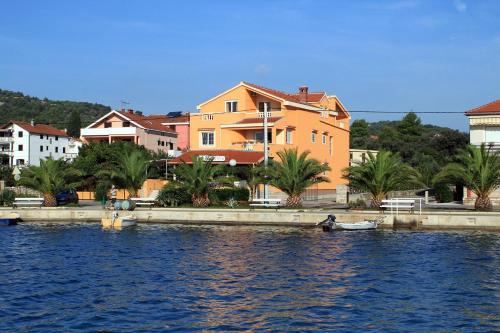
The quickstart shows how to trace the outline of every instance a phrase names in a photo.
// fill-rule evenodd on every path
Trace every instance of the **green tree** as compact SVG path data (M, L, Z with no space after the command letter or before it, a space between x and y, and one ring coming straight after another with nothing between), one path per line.
M309 187L315 184L326 182L330 180L324 176L324 173L330 170L329 166L309 157L310 151L304 151L299 155L297 149L286 149L277 153L279 161L273 160L265 171L270 180L270 184L288 195L286 203L286 207L298 207L301 203L301 194Z
M21 172L21 177L18 183L29 188L33 189L42 193L44 197L44 206L53 207L57 205L57 203L55 195L63 189L74 188L78 185L81 176L81 172L73 168L65 162L61 160L56 160L49 158L44 160L40 160L40 166L30 166Z
M370 136L368 123L363 119L357 119L351 124L350 131L350 146L357 148L367 148L367 146Z
M363 163L358 165L354 165L346 169L344 174L344 178L349 181L350 187L370 193L371 199L372 207L379 208L382 200L386 197L389 192L402 189L406 189L409 185L421 185L420 176L417 171L408 165L403 163L399 155L386 151L381 151L375 156L368 151L368 159Z
M135 149L130 149L119 156L116 169L108 170L101 172L102 175L109 175L110 179L118 182L128 190L130 197L136 197L139 191L147 177L147 172L150 162L147 155L139 150Z
M265 182L264 169L262 166L253 166L248 169L247 176L247 181L246 179L250 192L250 199L252 200L255 198L258 186L264 183Z
M492 210L492 205L490 196L494 191L500 187L500 152L487 148L484 143L479 147L475 147L470 145L460 151L456 157L456 162L449 164L438 173L434 179L434 182L457 183L462 183L474 193L477 197L475 203L476 210L483 210L485 211Z
M81 118L80 117L80 113L77 111L72 111L70 115L68 121L67 128L67 132L71 137L78 138L80 137L80 130L82 126Z
M398 132L403 135L406 136L419 136L422 134L423 130L420 118L413 112L409 112L401 121L398 126Z
M175 168L174 173L178 179L179 183L183 186L185 190L191 197L193 206L198 207L205 207L210 205L209 191L213 183L221 179L219 176L223 174L224 170L224 165L214 165L212 160L205 161L201 158L195 156L192 160L192 164L182 163Z

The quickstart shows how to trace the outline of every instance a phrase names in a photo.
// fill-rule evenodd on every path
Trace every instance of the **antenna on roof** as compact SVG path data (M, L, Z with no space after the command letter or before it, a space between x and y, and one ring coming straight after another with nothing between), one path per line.
M121 108L124 109L128 107L126 106L128 106L132 103L122 100L121 101Z

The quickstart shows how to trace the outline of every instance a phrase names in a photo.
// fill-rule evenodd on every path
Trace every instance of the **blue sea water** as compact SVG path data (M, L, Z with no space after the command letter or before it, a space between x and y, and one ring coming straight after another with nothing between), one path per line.
M429 232L381 231L324 233L318 230L250 227L211 227L148 225L121 231L104 231L94 224L55 225L39 224L0 228L0 332L238 332L348 332L359 331L382 332L488 332L500 330L500 251L500 234L481 232Z

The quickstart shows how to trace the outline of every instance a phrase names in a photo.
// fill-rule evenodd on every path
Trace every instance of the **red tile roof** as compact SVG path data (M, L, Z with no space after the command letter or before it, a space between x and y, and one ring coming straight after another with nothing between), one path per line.
M248 124L259 123L263 123L264 119L262 118L247 118L237 122L236 124ZM279 121L283 117L268 117L268 122L271 123Z
M267 93L291 102L300 103L305 104L300 101L298 93L288 93L273 89L268 88L247 82L243 83L249 86L261 90ZM319 102L326 92L309 92L308 95L308 102Z
M490 103L481 106L470 110L465 113L468 115L474 114L489 113L500 113L500 100L497 100Z
M147 129L149 129L166 132L177 133L161 123L166 119L166 116L162 117L158 116L146 116L133 113L125 111L118 111L118 113L134 122Z
M7 124L2 126L2 128L8 127L11 124L15 124L27 131L31 133L49 135L64 137L68 137L68 134L62 130L56 128L49 125L42 124L38 124L32 125L29 123L13 120L15 121L11 121Z
M184 162L189 164L192 162L192 158L196 156L224 156L225 158L223 162L222 161L218 162L214 161L213 164L228 164L231 159L233 159L239 164L257 164L263 161L264 157L264 153L262 152L247 151L229 150L193 150L185 153L169 162L171 164L178 164Z

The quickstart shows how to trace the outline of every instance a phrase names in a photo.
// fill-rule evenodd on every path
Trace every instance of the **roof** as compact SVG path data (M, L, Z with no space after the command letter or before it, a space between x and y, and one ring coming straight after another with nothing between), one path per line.
M189 123L190 119L190 117L188 116L170 117L165 117L161 119L162 124L163 123L173 124L180 123ZM149 116L152 117L157 117L155 116Z
M264 158L264 153L262 152L249 151L229 150L192 150L185 153L174 159L168 162L171 164L178 164L184 162L189 164L192 162L192 158L198 156L211 156L224 157L224 160L217 160L217 159L212 162L215 164L228 164L231 159L235 160L237 164L257 164L262 162Z
M305 104L300 101L298 93L288 93L273 89L268 88L247 82L242 82L246 85L258 89L267 93L288 101L296 103ZM309 92L307 96L308 96L308 103L319 102L326 92Z
M262 123L264 122L264 118L246 118L244 119L239 121L234 124L249 124L258 123ZM268 121L269 123L273 123L278 121L283 118L281 117L268 117Z
M155 116L146 116L133 113L125 111L118 111L118 113L132 121L138 124L142 127L146 129L150 129L159 131L176 133L174 131L168 128L162 124L162 120L167 118L165 116L162 118Z
M11 121L7 124L2 126L3 129L11 124L14 124L18 126L31 133L49 135L65 137L68 137L68 134L64 131L56 128L49 125L43 124L38 124L32 125L29 123L13 120L15 121Z
M467 111L465 115L470 115L488 113L500 113L500 100L497 100L492 102L478 107Z

